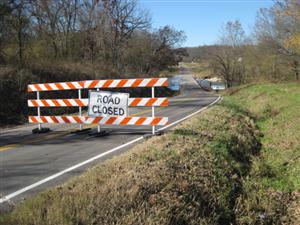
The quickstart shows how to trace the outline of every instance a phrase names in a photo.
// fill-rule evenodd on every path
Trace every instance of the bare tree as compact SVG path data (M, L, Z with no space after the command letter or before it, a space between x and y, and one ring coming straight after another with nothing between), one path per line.
M257 18L255 31L258 42L269 49L274 54L288 62L290 69L294 74L297 81L299 78L300 52L300 44L296 44L300 42L300 6L299 2L293 0L277 1L272 7L263 9L260 10Z
M147 30L150 26L150 18L147 11L141 9L138 4L136 0L113 0L109 1L105 1L105 8L111 24L112 41L111 45L112 59L113 64L119 68L120 64L121 51L122 45L126 44L126 41L132 36L135 31L140 30Z
M211 61L211 66L216 75L222 77L228 87L235 85L233 84L238 84L242 83L245 73L245 67L243 63L243 54L242 47L247 43L247 39L244 31L240 22L238 20L233 22L230 21L226 23L222 30L220 41L220 45L218 50L213 58L212 63Z

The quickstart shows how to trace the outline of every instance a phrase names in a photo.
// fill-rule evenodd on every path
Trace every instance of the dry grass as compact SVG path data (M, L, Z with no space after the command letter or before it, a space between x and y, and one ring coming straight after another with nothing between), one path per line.
M187 63L182 63L182 65L190 71L191 71L194 77L199 79L203 79L207 77L215 77L215 76L209 67L208 63L197 63L195 62L189 63L185 62Z
M248 204L248 208L244 209L244 214L250 216L258 208L263 206L268 203L267 199L273 198L273 196L280 198L291 203L286 215L281 217L285 224L290 224L289 220L293 218L299 218L293 224L300 224L300 132L299 128L300 120L299 114L300 110L300 92L299 83L274 84L266 83L253 85L247 87L241 88L225 100L224 104L232 108L232 106L246 111L254 118L256 123L263 134L261 139L262 149L259 157L255 158L252 162L252 168L248 178L244 180L245 189L248 189L249 194L241 197L242 201ZM281 206L269 205L276 208ZM255 192L252 190L260 190Z
M299 92L294 84L284 86L272 86L257 85L242 89L224 100L221 105L216 106L175 128L163 136L152 138L135 147L130 151L98 166L58 187L52 188L18 205L14 211L0 217L0 224L52 224L157 224L161 225L216 224L297 224L295 218L299 212L297 179L300 174L295 172L300 164L296 164L299 151L298 146L297 128L293 123L297 122L297 112L289 108L297 103ZM281 180L288 174L288 184L294 184L288 190ZM281 168L287 161L289 165L283 174ZM291 93L287 99L285 91ZM285 154L278 154L286 150ZM291 138L284 137L289 134Z
M11 214L0 217L2 224L154 224L228 224L236 219L233 210L235 200L241 190L239 178L249 170L250 163L249 158L258 151L257 132L250 119L239 116L234 116L231 111L221 107L217 107L160 137L155 137L136 147L129 152L94 168L81 176L73 179L62 186L51 189L21 203ZM222 128L224 132L218 132Z

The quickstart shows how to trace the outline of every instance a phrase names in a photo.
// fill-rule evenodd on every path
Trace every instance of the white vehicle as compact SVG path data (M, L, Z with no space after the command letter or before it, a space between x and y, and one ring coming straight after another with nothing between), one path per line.
M208 79L204 79L199 82L201 87L205 90L209 91L214 90L216 91L223 90L226 88L224 83L218 78L212 78Z

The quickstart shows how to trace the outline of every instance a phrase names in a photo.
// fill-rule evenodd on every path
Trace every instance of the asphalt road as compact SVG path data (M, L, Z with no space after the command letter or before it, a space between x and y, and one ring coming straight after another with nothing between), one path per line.
M13 204L48 187L62 183L72 176L77 175L93 165L128 150L135 144L143 141L143 138L137 139L151 133L151 127L139 126L115 126L113 127L105 126L104 129L112 131L108 136L98 137L91 136L86 133L78 134L71 133L72 129L76 129L76 125L49 125L53 132L42 134L32 134L33 125L26 125L13 129L0 130L0 210L7 207L6 205ZM172 123L181 119L216 101L217 95L203 91L191 75L180 75L181 95L169 99L171 106L156 108L156 116L165 116L169 117L169 122ZM151 116L151 108L147 107L145 108L131 108L130 113L139 116ZM81 163L94 157L94 159L84 165L80 166ZM110 154L104 153L114 148ZM125 144L125 146L119 149L117 147ZM133 144L127 143L135 139ZM96 125L91 128L96 131ZM102 153L101 157L95 157ZM9 200L6 199L10 196Z

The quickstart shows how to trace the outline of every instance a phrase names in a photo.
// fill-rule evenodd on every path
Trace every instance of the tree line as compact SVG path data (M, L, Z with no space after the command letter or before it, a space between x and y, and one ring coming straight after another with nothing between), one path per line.
M135 0L1 0L0 17L1 31L0 40L0 64L16 62L21 65L37 60L59 60L84 61L108 65L119 74L126 73L145 73L149 74L176 64L184 52L173 49L185 39L184 33L168 26L155 30L151 30L151 19L148 12L140 7L139 3Z
M277 1L269 8L260 9L257 15L256 22L251 35L246 34L239 20L229 21L222 27L221 34L217 44L213 46L205 46L194 49L189 49L188 52L191 53L189 60L196 60L204 62L209 61L209 66L213 74L223 78L228 87L245 83L256 81L286 81L299 80L300 66L300 2L297 0L284 0L282 1Z
M137 0L0 0L0 124L18 123L26 120L28 109L26 102L28 96L26 89L28 83L38 83L95 79L155 76L161 71L168 70L177 64L187 52L178 46L186 39L184 32L167 25L159 28L152 28L151 19L148 11L141 7ZM47 92L44 97L49 97Z

